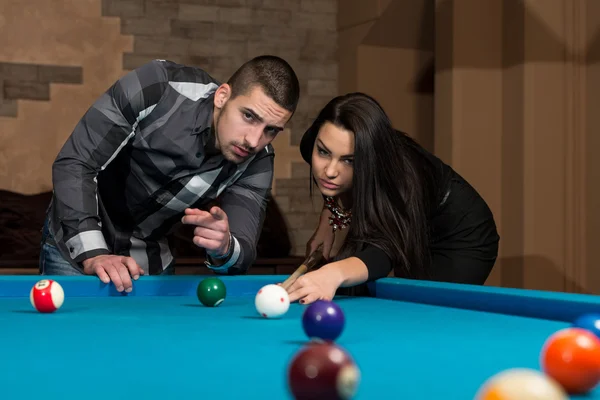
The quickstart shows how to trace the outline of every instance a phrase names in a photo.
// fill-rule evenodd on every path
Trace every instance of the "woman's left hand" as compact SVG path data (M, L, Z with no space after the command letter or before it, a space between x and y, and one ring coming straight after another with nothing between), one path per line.
M298 301L302 304L309 304L317 300L332 300L337 290L341 283L341 277L339 272L334 268L329 267L326 265L316 270L309 272L299 278L290 286L288 290L290 302Z

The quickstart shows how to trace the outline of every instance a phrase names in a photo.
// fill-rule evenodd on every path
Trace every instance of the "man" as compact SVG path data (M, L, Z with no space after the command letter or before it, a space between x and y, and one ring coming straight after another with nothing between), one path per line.
M195 226L193 242L206 250L208 267L221 274L245 273L256 256L256 247L264 219L267 198L272 186L274 152L271 143L293 115L299 98L299 82L293 70L283 59L272 56L261 56L248 61L238 69L226 83L220 84L203 70L163 60L155 60L129 73L117 81L93 105L78 123L53 164L53 196L44 226L39 271L45 275L95 274L105 283L113 282L118 291L131 291L133 281L141 275L172 273L173 259L166 236L178 221ZM218 197L221 207L206 207Z

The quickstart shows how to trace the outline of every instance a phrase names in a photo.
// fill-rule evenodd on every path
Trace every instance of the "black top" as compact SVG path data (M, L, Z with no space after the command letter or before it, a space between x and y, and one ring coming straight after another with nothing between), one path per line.
M449 166L405 135L410 144L409 148L418 154L425 166L432 167L434 179L433 201L436 205L430 217L430 250L431 262L429 276L425 279L474 284L484 284L497 258L499 238L493 216L485 201L470 184ZM392 270L401 271L393 265L391 260L384 251L374 246L370 245L354 255L365 263L369 272L368 282L387 276Z

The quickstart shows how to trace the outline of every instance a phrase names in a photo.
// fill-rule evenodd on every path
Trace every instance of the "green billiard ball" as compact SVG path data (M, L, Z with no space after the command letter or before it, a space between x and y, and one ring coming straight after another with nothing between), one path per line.
M204 279L200 282L197 288L197 296L200 302L204 305L210 307L216 307L220 305L225 299L226 295L226 287L222 280L214 277Z

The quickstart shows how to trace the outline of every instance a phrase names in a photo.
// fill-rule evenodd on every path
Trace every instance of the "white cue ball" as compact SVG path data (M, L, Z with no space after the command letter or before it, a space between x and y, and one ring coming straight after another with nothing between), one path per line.
M289 296L286 290L281 286L274 284L270 284L262 287L257 293L255 299L255 306L258 313L265 318L278 318L285 314L288 310L290 305Z

